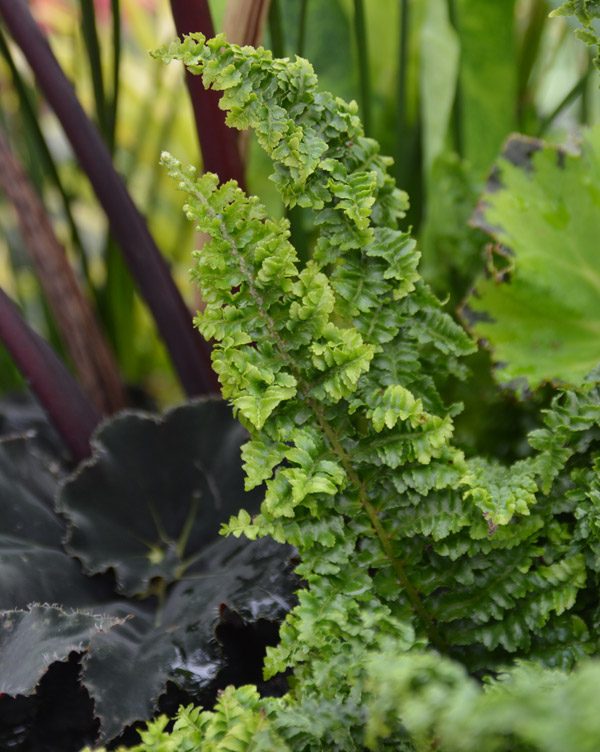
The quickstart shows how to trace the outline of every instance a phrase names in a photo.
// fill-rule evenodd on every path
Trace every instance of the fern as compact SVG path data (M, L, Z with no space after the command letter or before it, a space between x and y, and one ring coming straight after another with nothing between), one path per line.
M568 0L550 14L552 16L572 16L578 19L581 26L576 32L578 37L595 51L593 62L596 68L600 71L600 4L599 0Z
M261 699L252 688L226 691L213 713L187 710L180 716L174 737L185 727L206 750L352 750L386 739L396 748L435 749L438 721L406 725L414 735L412 743L400 721L412 718L405 677L424 659L431 676L426 704L430 714L445 713L447 686L467 708L480 700L466 670L492 674L514 658L535 658L545 665L567 668L595 647L589 593L595 585L600 553L597 480L600 397L595 380L555 400L542 428L531 435L532 456L509 468L478 458L466 459L452 441L453 417L461 406L444 404L439 390L449 375L464 375L462 360L474 347L418 276L419 253L401 224L408 201L387 173L390 162L363 132L354 106L319 90L313 69L305 60L275 60L269 51L229 45L222 36L208 41L198 33L160 52L163 60L180 59L209 86L224 92L221 102L231 127L252 128L274 165L273 178L286 204L308 208L318 232L311 260L302 265L289 239L288 221L271 219L257 198L246 196L233 181L219 186L215 175L198 175L166 153L162 160L187 196L186 214L210 239L195 256L194 274L207 307L195 318L202 335L213 340L213 363L227 397L252 437L242 452L248 489L265 482L266 491L260 514L253 518L243 511L223 531L252 538L268 535L296 546L302 560L297 570L306 585L281 629L279 645L267 652L266 676L293 668L292 688L283 699ZM447 657L416 657L423 648L433 649ZM165 740L160 723L152 728Z

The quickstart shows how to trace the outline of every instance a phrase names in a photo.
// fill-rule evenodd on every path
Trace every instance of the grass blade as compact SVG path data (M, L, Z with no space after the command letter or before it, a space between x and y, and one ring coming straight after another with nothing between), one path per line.
M89 64L94 96L97 123L106 141L110 144L110 130L103 77L101 56L96 24L95 10L93 0L80 0L80 4L82 16L82 31Z
M306 36L306 24L308 0L301 0L297 39L296 48L298 56L303 56Z
M88 456L90 452L89 442L91 434L100 421L100 416L67 369L44 340L26 324L12 300L0 288L0 339L46 411L53 424L73 456L78 461Z
M112 28L112 93L108 116L109 138L109 144L112 152L114 152L116 137L116 131L120 83L121 47L121 29L120 0L111 0Z
M275 57L281 58L285 56L285 43L283 31L283 27L281 10L279 0L272 0L270 5L268 18L270 38L270 47Z
M204 88L200 77L192 75L186 71L186 81L194 113L199 141L203 158L204 169L216 173L222 182L232 179L236 180L240 186L245 187L244 170L238 147L237 134L225 125L225 115L218 105L221 94ZM207 0L171 0L171 8L178 36L200 31L208 37L214 36L214 29L211 15Z
M0 0L0 14L33 70L41 90L60 121L82 168L86 173L109 220L112 232L122 251L133 277L149 307L165 342L184 388L190 396L218 390L215 374L210 367L209 347L193 330L190 314L151 235L143 218L133 202L121 177L117 174L105 143L88 118L27 6L22 0Z
M533 109L532 104L533 94L530 83L531 75L539 58L540 45L544 29L548 19L548 6L546 0L533 0L530 6L525 28L519 45L517 69L518 83L517 114L520 131L527 132L526 128Z
M456 79L454 101L452 111L452 138L455 152L462 158L464 149L464 142L462 118L462 99L460 75ZM458 26L456 0L448 0L448 17L453 28L457 30Z
M0 134L0 186L16 211L22 236L65 344L80 377L83 388L100 411L109 414L125 407L125 397L116 363L100 330L90 306L80 290L76 277L56 236L43 205L20 163L12 153L4 137Z
M540 138L544 136L548 129L554 121L561 113L567 107L580 96L583 96L590 78L593 68L589 60L588 66L582 76L576 82L555 107L552 111L545 116L541 121L536 135Z
M489 171L508 133L517 129L516 106L518 79L516 34L514 30L515 0L498 0L482 3L477 0L451 0L450 5L452 23L459 36L461 51L458 95L454 128L455 140L460 144L460 153L471 166L470 173L475 180L481 180Z
M364 5L363 0L354 0L354 26L358 60L360 99L361 112L365 133L368 137L371 131L371 93L368 48L365 19Z

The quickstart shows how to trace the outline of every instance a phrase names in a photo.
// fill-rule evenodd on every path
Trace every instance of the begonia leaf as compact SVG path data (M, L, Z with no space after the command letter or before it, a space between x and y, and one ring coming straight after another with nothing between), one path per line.
M93 457L79 468L64 485L59 496L58 507L70 524L65 548L80 560L90 575L114 569L119 591L127 595L147 596L155 579L169 584L179 579L188 567L187 560L217 536L219 525L242 506L251 511L257 507L259 495L244 492L239 449L246 436L244 429L232 419L230 409L220 400L206 400L174 409L161 418L141 413L124 413L103 425L95 435Z
M519 138L510 141L483 198L477 224L490 233L497 245L493 247L490 274L478 280L467 302L466 317L471 319L473 335L489 343L498 366L496 373L500 383L525 381L532 389L551 379L578 385L600 360L600 257L598 253L598 239L600 235L600 128L587 133L579 156Z

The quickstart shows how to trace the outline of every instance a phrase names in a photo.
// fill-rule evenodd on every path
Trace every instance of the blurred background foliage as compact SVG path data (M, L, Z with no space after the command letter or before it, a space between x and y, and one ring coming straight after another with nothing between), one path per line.
M395 161L394 170L400 186L410 194L411 204L407 220L420 240L423 275L455 311L484 267L487 236L469 223L488 175L509 134L518 132L575 148L584 127L600 121L600 92L591 52L573 36L570 19L547 17L559 2L542 0L255 0L211 0L210 6L216 31L225 30L234 41L248 40L244 25L251 5L257 12L251 41L261 40L278 55L303 55L312 62L323 86L342 97L357 100L367 131ZM165 0L30 0L29 5L90 117L96 122L183 295L191 309L198 304L187 277L191 250L201 242L181 213L181 197L157 162L163 148L187 162L202 164L182 70L157 63L148 53L176 35L169 1ZM182 396L168 357L109 232L107 222L52 113L37 90L27 64L4 30L0 39L0 128L39 194L116 357L124 381L161 406L178 400ZM500 393L492 378L489 355L483 350L472 359L473 378L468 386L448 385L449 398L463 400L468 407L456 427L465 448L503 456L503 446L515 446L514 436L530 428L534 408L545 401L544 389L525 407L511 393ZM28 322L69 362L64 342L29 259L11 204L0 194L0 285L17 301ZM251 139L240 138L249 191L259 194L275 215L284 211L268 178L271 169ZM289 212L294 242L303 258L310 255L313 228L302 209ZM0 391L7 392L22 383L4 350L0 354Z

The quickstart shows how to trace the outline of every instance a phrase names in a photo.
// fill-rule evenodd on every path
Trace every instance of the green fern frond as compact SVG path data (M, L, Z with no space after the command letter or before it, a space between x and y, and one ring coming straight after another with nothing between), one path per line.
M193 35L161 52L163 59L180 59L209 86L224 92L221 102L233 127L252 128L274 165L274 179L286 205L300 204L310 212L317 236L312 260L302 265L289 240L288 222L271 219L257 198L245 196L233 182L218 186L215 176L197 176L167 154L162 159L187 196L186 214L210 238L195 258L194 275L207 305L195 322L213 345L213 362L227 397L252 436L242 452L248 488L266 484L261 513L252 519L244 510L224 527L224 532L254 538L268 535L297 547L301 560L296 570L306 585L281 628L279 644L267 652L266 676L294 669L291 691L279 701L258 698L246 687L223 696L212 714L203 715L202 738L208 749L271 749L275 741L294 750L361 749L364 724L370 746L388 737L397 750L409 744L403 724L412 731L416 749L434 750L438 734L447 733L443 715L457 707L479 707L481 693L465 671L494 672L516 657L536 656L546 664L568 667L591 647L594 620L585 595L598 584L598 490L600 395L595 378L579 390L558 396L530 439L532 455L508 468L482 458L466 459L453 442L453 417L459 407L444 405L439 387L447 377L464 375L463 359L474 346L419 277L416 245L400 225L407 202L387 172L390 162L363 132L355 107L319 90L313 70L305 60L274 60L270 53ZM412 655L427 646L461 661L462 667L436 657ZM413 714L408 687L423 680L423 698L416 694ZM320 713L311 729L306 713Z

